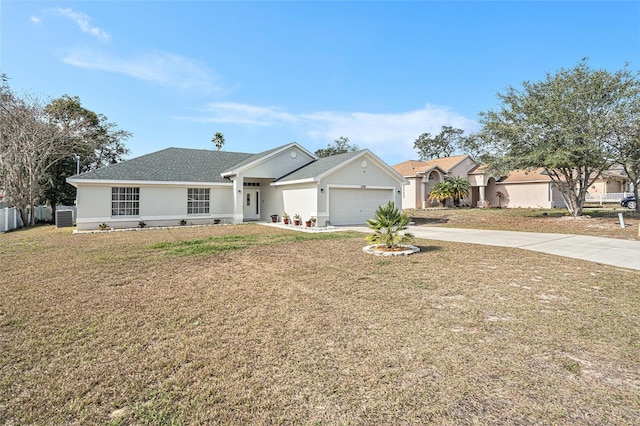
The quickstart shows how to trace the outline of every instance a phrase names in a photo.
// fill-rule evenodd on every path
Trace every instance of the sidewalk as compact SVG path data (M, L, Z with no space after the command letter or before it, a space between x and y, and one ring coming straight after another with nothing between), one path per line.
M450 228L422 226L410 226L409 230L416 238L497 246L523 249L594 262L631 269L640 270L640 241L636 241L606 238L566 234L536 233L528 232L502 231ZM347 226L339 228L365 232L371 232L367 226Z

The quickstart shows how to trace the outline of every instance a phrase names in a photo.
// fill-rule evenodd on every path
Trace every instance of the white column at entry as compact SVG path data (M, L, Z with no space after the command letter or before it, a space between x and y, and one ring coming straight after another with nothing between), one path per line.
M244 183L243 176L236 176L233 179L233 194L234 202L233 219L233 223L242 223L244 218L243 209L244 206L243 201L243 189Z
M485 200L485 191L486 187L484 186L480 186L479 189L479 199L477 205L477 207L486 207Z

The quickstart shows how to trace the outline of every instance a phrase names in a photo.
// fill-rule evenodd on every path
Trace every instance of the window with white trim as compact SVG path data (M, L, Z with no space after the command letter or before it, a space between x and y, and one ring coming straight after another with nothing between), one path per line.
M210 188L188 188L188 201L187 199L188 214L208 214L210 210Z
M111 216L139 216L139 212L140 188L136 187L112 187L112 195Z

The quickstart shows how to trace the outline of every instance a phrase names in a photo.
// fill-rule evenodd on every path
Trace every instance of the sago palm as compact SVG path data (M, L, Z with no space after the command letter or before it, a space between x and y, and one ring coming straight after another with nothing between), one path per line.
M385 205L380 205L376 211L375 218L367 220L368 225L374 232L367 237L368 241L373 244L384 245L388 248L394 248L398 243L409 242L413 238L412 234L405 232L409 224L410 218L405 213L401 213L391 200Z

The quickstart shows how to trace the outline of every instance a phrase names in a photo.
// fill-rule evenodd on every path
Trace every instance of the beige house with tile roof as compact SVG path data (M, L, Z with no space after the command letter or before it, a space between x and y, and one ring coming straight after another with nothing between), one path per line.
M392 167L410 183L404 188L402 203L404 209L414 208L418 209L437 206L437 202L429 202L428 194L436 183L452 177L464 177L470 182L470 192L469 197L461 200L461 205L477 207L500 207L545 208L564 207L564 201L548 175L541 169L533 171L512 171L506 176L496 176L489 173L484 165L479 165L468 154L425 161L417 161L411 160L398 164Z
M602 177L595 182L588 188L588 192L594 194L604 194L604 195L613 193L617 194L621 193L632 192L633 184L620 165L616 168L613 168L602 174Z
M467 178L469 172L479 165L468 155L460 155L424 161L409 160L395 165L392 167L409 182L403 189L403 193L402 204L403 208L424 208L436 206L438 202L432 202L427 199L429 193L435 184L443 181L447 178L458 177ZM462 204L469 204L472 200L462 200Z
M538 169L533 171L527 171L517 170L509 172L507 176L497 179L490 177L485 188L485 199L489 207L536 208L560 208L565 206L561 193L543 169ZM498 192L502 193L502 198L498 197Z

